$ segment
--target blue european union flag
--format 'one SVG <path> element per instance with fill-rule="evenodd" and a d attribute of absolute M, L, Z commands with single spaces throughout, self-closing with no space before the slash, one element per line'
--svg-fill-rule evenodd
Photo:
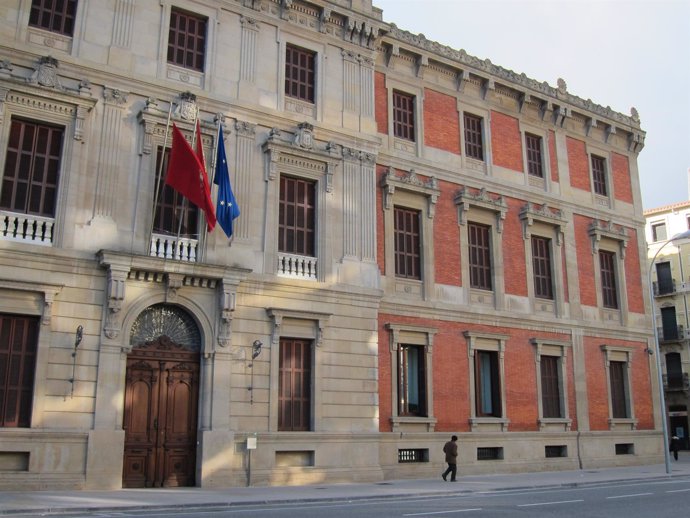
<path fill-rule="evenodd" d="M 219 187 L 218 192 L 216 212 L 217 221 L 220 225 L 229 239 L 233 234 L 233 222 L 240 214 L 240 210 L 233 193 L 230 181 L 223 137 L 222 126 L 219 127 L 216 166 L 214 181 Z"/>

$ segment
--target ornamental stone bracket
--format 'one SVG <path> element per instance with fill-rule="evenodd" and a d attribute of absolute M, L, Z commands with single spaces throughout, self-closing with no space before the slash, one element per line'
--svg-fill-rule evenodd
<path fill-rule="evenodd" d="M 502 233 L 503 229 L 503 223 L 506 217 L 508 209 L 507 205 L 502 195 L 492 195 L 484 188 L 477 190 L 473 193 L 467 186 L 456 193 L 454 199 L 454 203 L 456 204 L 458 212 L 458 224 L 464 226 L 467 222 L 467 214 L 472 207 L 483 209 L 495 213 L 498 233 Z"/>
<path fill-rule="evenodd" d="M 323 342 L 323 337 L 325 328 L 332 314 L 326 313 L 297 310 L 288 310 L 277 308 L 266 308 L 267 315 L 273 322 L 273 328 L 271 336 L 271 346 L 278 347 L 280 341 L 281 329 L 284 319 L 289 318 L 303 320 L 313 321 L 316 326 L 314 343 L 317 347 L 321 347 Z"/>
<path fill-rule="evenodd" d="M 231 344 L 232 331 L 231 326 L 234 312 L 236 305 L 236 292 L 237 284 L 229 279 L 223 279 L 219 286 L 219 298 L 220 320 L 220 326 L 218 336 L 218 344 L 222 347 L 226 347 Z"/>
<path fill-rule="evenodd" d="M 38 85 L 60 91 L 64 90 L 58 75 L 58 69 L 59 65 L 58 60 L 50 56 L 43 56 L 39 58 L 32 74 L 28 79 L 28 82 L 33 85 Z"/>
<path fill-rule="evenodd" d="M 183 274 L 175 273 L 166 273 L 166 292 L 165 294 L 166 302 L 172 302 L 177 299 L 178 291 L 183 285 L 185 277 Z"/>
<path fill-rule="evenodd" d="M 114 339 L 119 336 L 122 326 L 121 318 L 119 314 L 125 298 L 126 288 L 126 283 L 130 270 L 128 267 L 112 264 L 108 267 L 107 278 L 107 312 L 104 327 L 104 333 L 107 338 Z"/>
<path fill-rule="evenodd" d="M 299 124 L 296 130 L 292 133 L 273 128 L 262 146 L 262 150 L 266 157 L 265 162 L 265 181 L 273 181 L 278 177 L 279 171 L 285 170 L 300 173 L 323 175 L 325 182 L 325 190 L 328 194 L 333 192 L 333 180 L 337 167 L 343 161 L 342 146 L 333 142 L 326 142 L 315 139 L 313 125 L 304 122 Z"/>
<path fill-rule="evenodd" d="M 435 215 L 435 209 L 440 193 L 437 180 L 433 175 L 424 180 L 419 177 L 413 168 L 408 172 L 403 172 L 401 176 L 398 176 L 392 167 L 388 167 L 387 171 L 382 177 L 381 182 L 381 186 L 384 190 L 384 206 L 385 210 L 390 210 L 393 206 L 393 200 L 396 190 L 403 190 L 421 195 L 427 197 L 427 217 L 433 219 Z"/>
<path fill-rule="evenodd" d="M 529 240 L 531 236 L 531 228 L 535 221 L 543 223 L 553 227 L 557 230 L 556 235 L 556 244 L 560 246 L 563 242 L 564 228 L 566 222 L 563 213 L 560 209 L 551 208 L 546 204 L 539 206 L 531 202 L 527 202 L 520 211 L 519 215 L 523 228 L 523 239 Z"/>
<path fill-rule="evenodd" d="M 625 254 L 629 237 L 627 229 L 622 226 L 609 221 L 593 220 L 588 229 L 588 233 L 592 241 L 592 255 L 598 254 L 600 241 L 604 238 L 619 242 L 621 259 L 625 259 Z"/>

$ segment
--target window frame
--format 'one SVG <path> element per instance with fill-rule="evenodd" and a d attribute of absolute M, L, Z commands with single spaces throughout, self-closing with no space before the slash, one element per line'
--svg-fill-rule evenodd
<path fill-rule="evenodd" d="M 36 121 L 21 117 L 11 116 L 10 121 L 10 133 L 6 148 L 2 179 L 0 186 L 0 209 L 19 214 L 33 215 L 52 219 L 56 217 L 65 146 L 66 129 L 64 126 Z M 23 161 L 22 157 L 27 156 L 27 152 L 22 148 L 26 145 L 26 127 L 32 127 L 31 148 L 29 155 L 30 161 L 30 169 L 27 173 L 26 181 L 20 181 L 22 176 L 20 168 Z M 21 184 L 26 184 L 26 194 L 22 207 L 17 207 L 17 191 Z M 43 130 L 48 132 L 50 136 L 42 153 L 35 148 L 42 140 L 39 133 Z M 39 209 L 31 210 L 34 189 L 39 189 L 40 195 Z M 11 198 L 9 206 L 4 206 L 2 201 L 11 185 L 12 191 Z M 45 207 L 48 188 L 53 190 L 51 205 L 49 210 Z M 13 128 L 19 126 L 17 138 L 17 148 L 12 148 L 11 143 L 14 138 Z M 36 165 L 43 160 L 44 166 L 41 171 L 36 171 Z M 14 163 L 15 167 L 12 176 L 8 176 L 8 169 Z M 52 174 L 55 178 L 54 182 L 48 182 L 48 177 Z M 10 160 L 11 152 L 16 155 L 14 161 Z M 53 173 L 47 170 L 53 162 Z M 60 149 L 48 149 L 56 145 Z M 53 134 L 59 142 L 54 143 Z M 10 183 L 7 178 L 13 178 Z M 37 176 L 42 179 L 37 181 Z"/>
<path fill-rule="evenodd" d="M 62 12 L 58 12 L 55 0 L 32 0 L 30 8 L 28 25 L 33 28 L 45 30 L 66 37 L 73 38 L 76 24 L 78 3 L 77 0 L 64 0 Z M 40 19 L 46 16 L 48 15 L 49 19 L 47 24 L 39 23 Z M 67 22 L 71 22 L 71 31 L 66 28 Z M 39 20 L 32 23 L 32 19 L 36 16 Z M 59 27 L 54 27 L 56 21 L 59 21 Z M 47 2 L 52 5 L 46 6 Z"/>
<path fill-rule="evenodd" d="M 470 393 L 470 420 L 471 431 L 507 431 L 510 421 L 507 417 L 505 373 L 505 366 L 504 359 L 506 342 L 510 336 L 500 334 L 480 332 L 469 330 L 462 332 L 467 341 L 469 362 L 468 363 L 468 378 Z M 496 377 L 495 384 L 492 388 L 492 398 L 495 392 L 495 398 L 491 401 L 499 408 L 490 415 L 484 415 L 480 412 L 481 390 L 481 376 L 478 369 L 479 361 L 484 353 L 491 353 L 490 358 L 495 358 L 495 367 L 491 367 Z"/>
<path fill-rule="evenodd" d="M 395 272 L 396 277 L 422 280 L 421 259 L 421 211 L 417 209 L 412 209 L 395 205 L 394 208 L 394 238 Z"/>
<path fill-rule="evenodd" d="M 595 195 L 605 198 L 610 198 L 610 192 L 608 178 L 608 167 L 606 157 L 597 154 L 590 153 L 590 166 L 592 186 L 592 190 Z"/>
<path fill-rule="evenodd" d="M 401 324 L 388 322 L 383 326 L 389 333 L 389 359 L 391 367 L 390 383 L 391 397 L 391 412 L 390 421 L 393 432 L 405 431 L 416 431 L 433 432 L 437 421 L 433 414 L 433 355 L 434 335 L 439 331 L 435 328 L 423 326 Z M 401 414 L 400 377 L 400 352 L 402 347 L 416 347 L 423 357 L 424 381 L 424 415 Z"/>
<path fill-rule="evenodd" d="M 652 241 L 657 242 L 665 241 L 668 239 L 667 234 L 667 226 L 665 221 L 660 221 L 658 222 L 654 222 L 650 224 L 651 231 Z M 663 237 L 659 237 L 658 229 L 663 229 Z"/>
<path fill-rule="evenodd" d="M 572 346 L 570 342 L 536 337 L 529 340 L 534 347 L 535 355 L 535 374 L 537 390 L 538 420 L 540 430 L 547 431 L 567 431 L 571 429 L 572 421 L 570 415 L 568 391 L 569 385 L 568 353 Z M 559 413 L 559 417 L 549 416 L 545 408 L 545 388 L 542 364 L 544 357 L 554 358 L 557 363 L 556 367 Z"/>
<path fill-rule="evenodd" d="M 206 16 L 173 6 L 170 11 L 166 52 L 166 60 L 168 64 L 201 73 L 205 72 L 208 55 L 208 47 L 210 19 Z M 192 20 L 199 28 L 196 32 L 182 31 L 181 26 L 185 20 L 184 26 L 188 28 Z M 180 36 L 184 40 L 185 44 L 179 44 Z M 182 52 L 183 58 L 178 55 Z M 193 60 L 190 65 L 190 56 Z M 194 44 L 190 45 L 193 40 Z"/>
<path fill-rule="evenodd" d="M 313 402 L 314 396 L 313 377 L 314 349 L 311 339 L 281 337 L 279 343 L 278 383 L 278 418 L 277 431 L 282 432 L 294 432 L 313 431 Z M 290 376 L 290 389 L 286 395 L 286 375 Z M 286 414 L 290 414 L 290 423 L 285 423 Z M 291 359 L 290 363 L 286 366 L 286 358 Z M 297 349 L 301 349 L 301 355 L 296 354 Z M 296 416 L 298 423 L 294 424 Z M 294 393 L 299 390 L 299 394 Z"/>
<path fill-rule="evenodd" d="M 415 95 L 397 89 L 393 89 L 392 94 L 392 112 L 393 136 L 397 139 L 405 140 L 413 143 L 417 141 L 417 121 L 416 116 L 417 100 Z"/>
<path fill-rule="evenodd" d="M 317 65 L 318 52 L 290 43 L 286 43 L 285 47 L 284 68 L 284 92 L 285 96 L 310 104 L 315 104 L 316 95 Z M 301 62 L 306 59 L 306 63 Z"/>
<path fill-rule="evenodd" d="M 552 239 L 539 235 L 532 234 L 530 240 L 532 254 L 534 297 L 554 301 L 555 297 L 553 267 Z M 534 245 L 542 245 L 535 247 Z"/>
<path fill-rule="evenodd" d="M 542 136 L 529 132 L 524 132 L 525 152 L 526 156 L 527 172 L 530 175 L 540 179 L 545 179 L 546 169 L 544 165 L 544 160 L 545 156 L 544 149 L 544 139 Z M 536 142 L 536 147 L 533 146 Z"/>
<path fill-rule="evenodd" d="M 616 252 L 608 250 L 602 250 L 600 249 L 598 253 L 599 261 L 600 281 L 602 301 L 602 306 L 607 309 L 616 310 L 620 310 L 619 293 L 619 288 L 617 280 L 618 276 L 616 265 L 617 261 Z"/>
<path fill-rule="evenodd" d="M 481 162 L 486 162 L 485 141 L 486 143 L 484 117 L 463 110 L 462 120 L 463 124 L 463 141 L 464 145 L 463 149 L 464 155 L 468 158 Z"/>
<path fill-rule="evenodd" d="M 197 206 L 185 199 L 183 195 L 165 183 L 165 179 L 171 148 L 167 146 L 164 151 L 162 145 L 157 145 L 155 159 L 155 184 L 159 190 L 155 194 L 156 204 L 152 229 L 153 233 L 168 236 L 179 236 L 183 238 L 196 239 L 200 238 L 199 224 L 200 220 L 200 212 Z M 165 228 L 166 214 L 172 217 L 169 230 Z M 179 211 L 183 211 L 181 227 L 176 216 Z M 161 169 L 161 154 L 164 161 Z"/>
<path fill-rule="evenodd" d="M 307 178 L 303 178 L 293 175 L 281 173 L 279 180 L 278 207 L 278 252 L 309 257 L 316 257 L 317 246 L 316 242 L 317 192 L 318 181 Z M 293 184 L 295 195 L 293 200 L 284 199 L 284 195 L 288 192 L 288 183 Z M 288 235 L 291 231 L 295 236 L 291 247 L 288 246 Z M 292 224 L 284 220 L 293 212 Z M 298 235 L 302 236 L 301 242 L 302 246 L 299 246 Z M 299 227 L 300 218 L 305 224 Z M 303 196 L 298 196 L 298 191 L 302 192 Z"/>
<path fill-rule="evenodd" d="M 612 346 L 604 344 L 600 347 L 603 353 L 608 398 L 609 420 L 609 428 L 628 427 L 632 430 L 637 428 L 638 420 L 635 416 L 635 411 L 632 387 L 632 365 L 633 351 L 632 347 Z M 616 377 L 620 373 L 612 372 L 616 369 L 621 369 L 621 377 Z M 621 417 L 621 408 L 625 409 Z"/>
<path fill-rule="evenodd" d="M 470 288 L 488 291 L 493 291 L 494 284 L 493 279 L 492 238 L 492 230 L 491 226 L 473 221 L 467 221 L 468 259 Z M 481 232 L 481 239 L 479 239 Z"/>
<path fill-rule="evenodd" d="M 398 379 L 398 416 L 428 417 L 426 405 L 426 365 L 424 350 L 424 346 L 413 344 L 407 344 L 403 343 L 398 345 L 397 377 Z M 416 392 L 418 406 L 417 410 L 411 410 L 410 395 L 411 391 Z M 410 373 L 410 364 L 414 361 L 416 361 L 414 373 Z M 416 384 L 412 382 L 411 379 L 416 380 Z"/>

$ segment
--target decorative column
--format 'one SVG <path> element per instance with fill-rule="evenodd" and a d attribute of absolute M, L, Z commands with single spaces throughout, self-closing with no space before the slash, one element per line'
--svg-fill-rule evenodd
<path fill-rule="evenodd" d="M 254 169 L 253 162 L 255 147 L 255 137 L 256 125 L 246 122 L 240 121 L 236 121 L 235 126 L 237 137 L 237 149 L 235 155 L 235 165 L 234 170 L 230 175 L 234 174 L 233 188 L 236 199 L 241 200 L 246 200 L 246 204 L 239 206 L 244 215 L 235 221 L 235 236 L 240 239 L 249 239 L 250 233 L 251 214 L 249 201 L 255 197 L 251 191 L 251 176 Z M 257 186 L 264 187 L 261 183 L 256 183 Z"/>

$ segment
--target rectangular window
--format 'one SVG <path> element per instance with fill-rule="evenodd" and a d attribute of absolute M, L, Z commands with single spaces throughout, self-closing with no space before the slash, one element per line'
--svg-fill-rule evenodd
<path fill-rule="evenodd" d="M 426 385 L 424 348 L 420 346 L 414 345 L 400 344 L 398 352 L 398 396 L 399 400 L 398 411 L 398 416 L 410 416 L 427 417 L 426 400 Z"/>
<path fill-rule="evenodd" d="M 675 291 L 670 262 L 661 262 L 656 264 L 657 282 L 655 293 L 657 295 L 669 294 Z"/>
<path fill-rule="evenodd" d="M 316 193 L 315 182 L 281 175 L 280 184 L 278 243 L 280 252 L 314 257 L 315 253 L 315 214 L 316 206 L 315 197 Z"/>
<path fill-rule="evenodd" d="M 653 241 L 663 241 L 667 240 L 667 236 L 666 225 L 665 223 L 658 223 L 656 224 L 652 224 L 651 228 L 652 230 L 652 235 Z"/>
<path fill-rule="evenodd" d="M 0 427 L 30 427 L 38 336 L 39 322 L 38 317 L 28 317 L 5 314 L 0 314 Z"/>
<path fill-rule="evenodd" d="M 311 103 L 314 103 L 315 79 L 315 53 L 311 51 L 291 45 L 286 45 L 285 73 L 285 93 L 287 96 Z"/>
<path fill-rule="evenodd" d="M 676 340 L 680 338 L 679 329 L 677 323 L 676 308 L 674 306 L 661 307 L 662 333 L 661 335 L 663 340 Z"/>
<path fill-rule="evenodd" d="M 40 28 L 67 36 L 73 36 L 75 15 L 77 4 L 77 0 L 32 0 L 29 22 L 29 26 Z"/>
<path fill-rule="evenodd" d="M 609 367 L 611 390 L 612 418 L 629 418 L 627 402 L 626 379 L 626 362 L 620 361 L 610 361 Z"/>
<path fill-rule="evenodd" d="M 153 232 L 159 234 L 173 236 L 179 235 L 186 238 L 198 235 L 198 217 L 199 209 L 187 200 L 164 181 L 170 153 L 170 148 L 166 148 L 164 154 L 162 146 L 157 148 L 156 185 L 158 189 L 156 200 L 156 209 L 154 217 Z M 163 168 L 159 166 L 163 159 Z M 162 179 L 158 174 L 162 172 Z"/>
<path fill-rule="evenodd" d="M 55 213 L 64 128 L 15 119 L 12 118 L 0 198 L 0 208 L 15 212 L 50 217 L 55 217 Z"/>
<path fill-rule="evenodd" d="M 564 418 L 561 406 L 561 391 L 560 370 L 559 366 L 560 358 L 555 356 L 549 356 L 541 355 L 540 358 L 542 401 L 542 410 L 544 418 Z"/>
<path fill-rule="evenodd" d="M 207 19 L 198 15 L 173 8 L 171 12 L 168 42 L 168 50 L 167 59 L 169 63 L 197 71 L 203 72 L 204 68 L 205 55 Z"/>
<path fill-rule="evenodd" d="M 421 279 L 420 238 L 420 211 L 395 207 L 394 212 L 394 231 L 395 253 L 395 276 L 414 279 Z"/>
<path fill-rule="evenodd" d="M 469 222 L 468 227 L 469 259 L 470 281 L 471 288 L 488 290 L 492 290 L 491 263 L 490 230 L 490 226 Z"/>
<path fill-rule="evenodd" d="M 612 252 L 604 251 L 600 251 L 599 254 L 601 273 L 601 277 L 603 304 L 604 308 L 618 309 L 617 285 L 616 281 L 615 262 L 615 254 Z"/>
<path fill-rule="evenodd" d="M 393 91 L 393 128 L 395 137 L 412 141 L 415 141 L 415 128 L 414 105 L 414 96 L 412 95 L 396 91 Z"/>
<path fill-rule="evenodd" d="M 527 158 L 528 174 L 536 177 L 543 178 L 544 174 L 543 172 L 542 151 L 542 138 L 536 135 L 525 133 L 525 139 Z"/>
<path fill-rule="evenodd" d="M 278 431 L 309 431 L 311 427 L 311 410 L 312 390 L 311 386 L 312 372 L 312 359 L 311 342 L 307 340 L 282 338 L 280 342 L 279 371 L 279 387 L 278 402 L 279 406 Z"/>
<path fill-rule="evenodd" d="M 595 155 L 591 155 L 591 161 L 592 173 L 594 192 L 597 194 L 603 196 L 608 196 L 606 177 L 606 170 L 605 159 Z"/>
<path fill-rule="evenodd" d="M 478 350 L 475 354 L 475 373 L 476 415 L 479 417 L 502 417 L 500 393 L 500 378 L 498 353 L 495 351 L 482 351 Z"/>
<path fill-rule="evenodd" d="M 682 389 L 684 385 L 684 377 L 680 353 L 674 352 L 665 354 L 666 373 L 667 379 L 667 389 Z"/>
<path fill-rule="evenodd" d="M 467 157 L 482 161 L 484 160 L 483 149 L 482 118 L 465 112 L 464 117 L 465 150 Z"/>
<path fill-rule="evenodd" d="M 535 297 L 547 299 L 553 299 L 553 287 L 551 267 L 551 239 L 535 236 L 531 237 Z"/>

